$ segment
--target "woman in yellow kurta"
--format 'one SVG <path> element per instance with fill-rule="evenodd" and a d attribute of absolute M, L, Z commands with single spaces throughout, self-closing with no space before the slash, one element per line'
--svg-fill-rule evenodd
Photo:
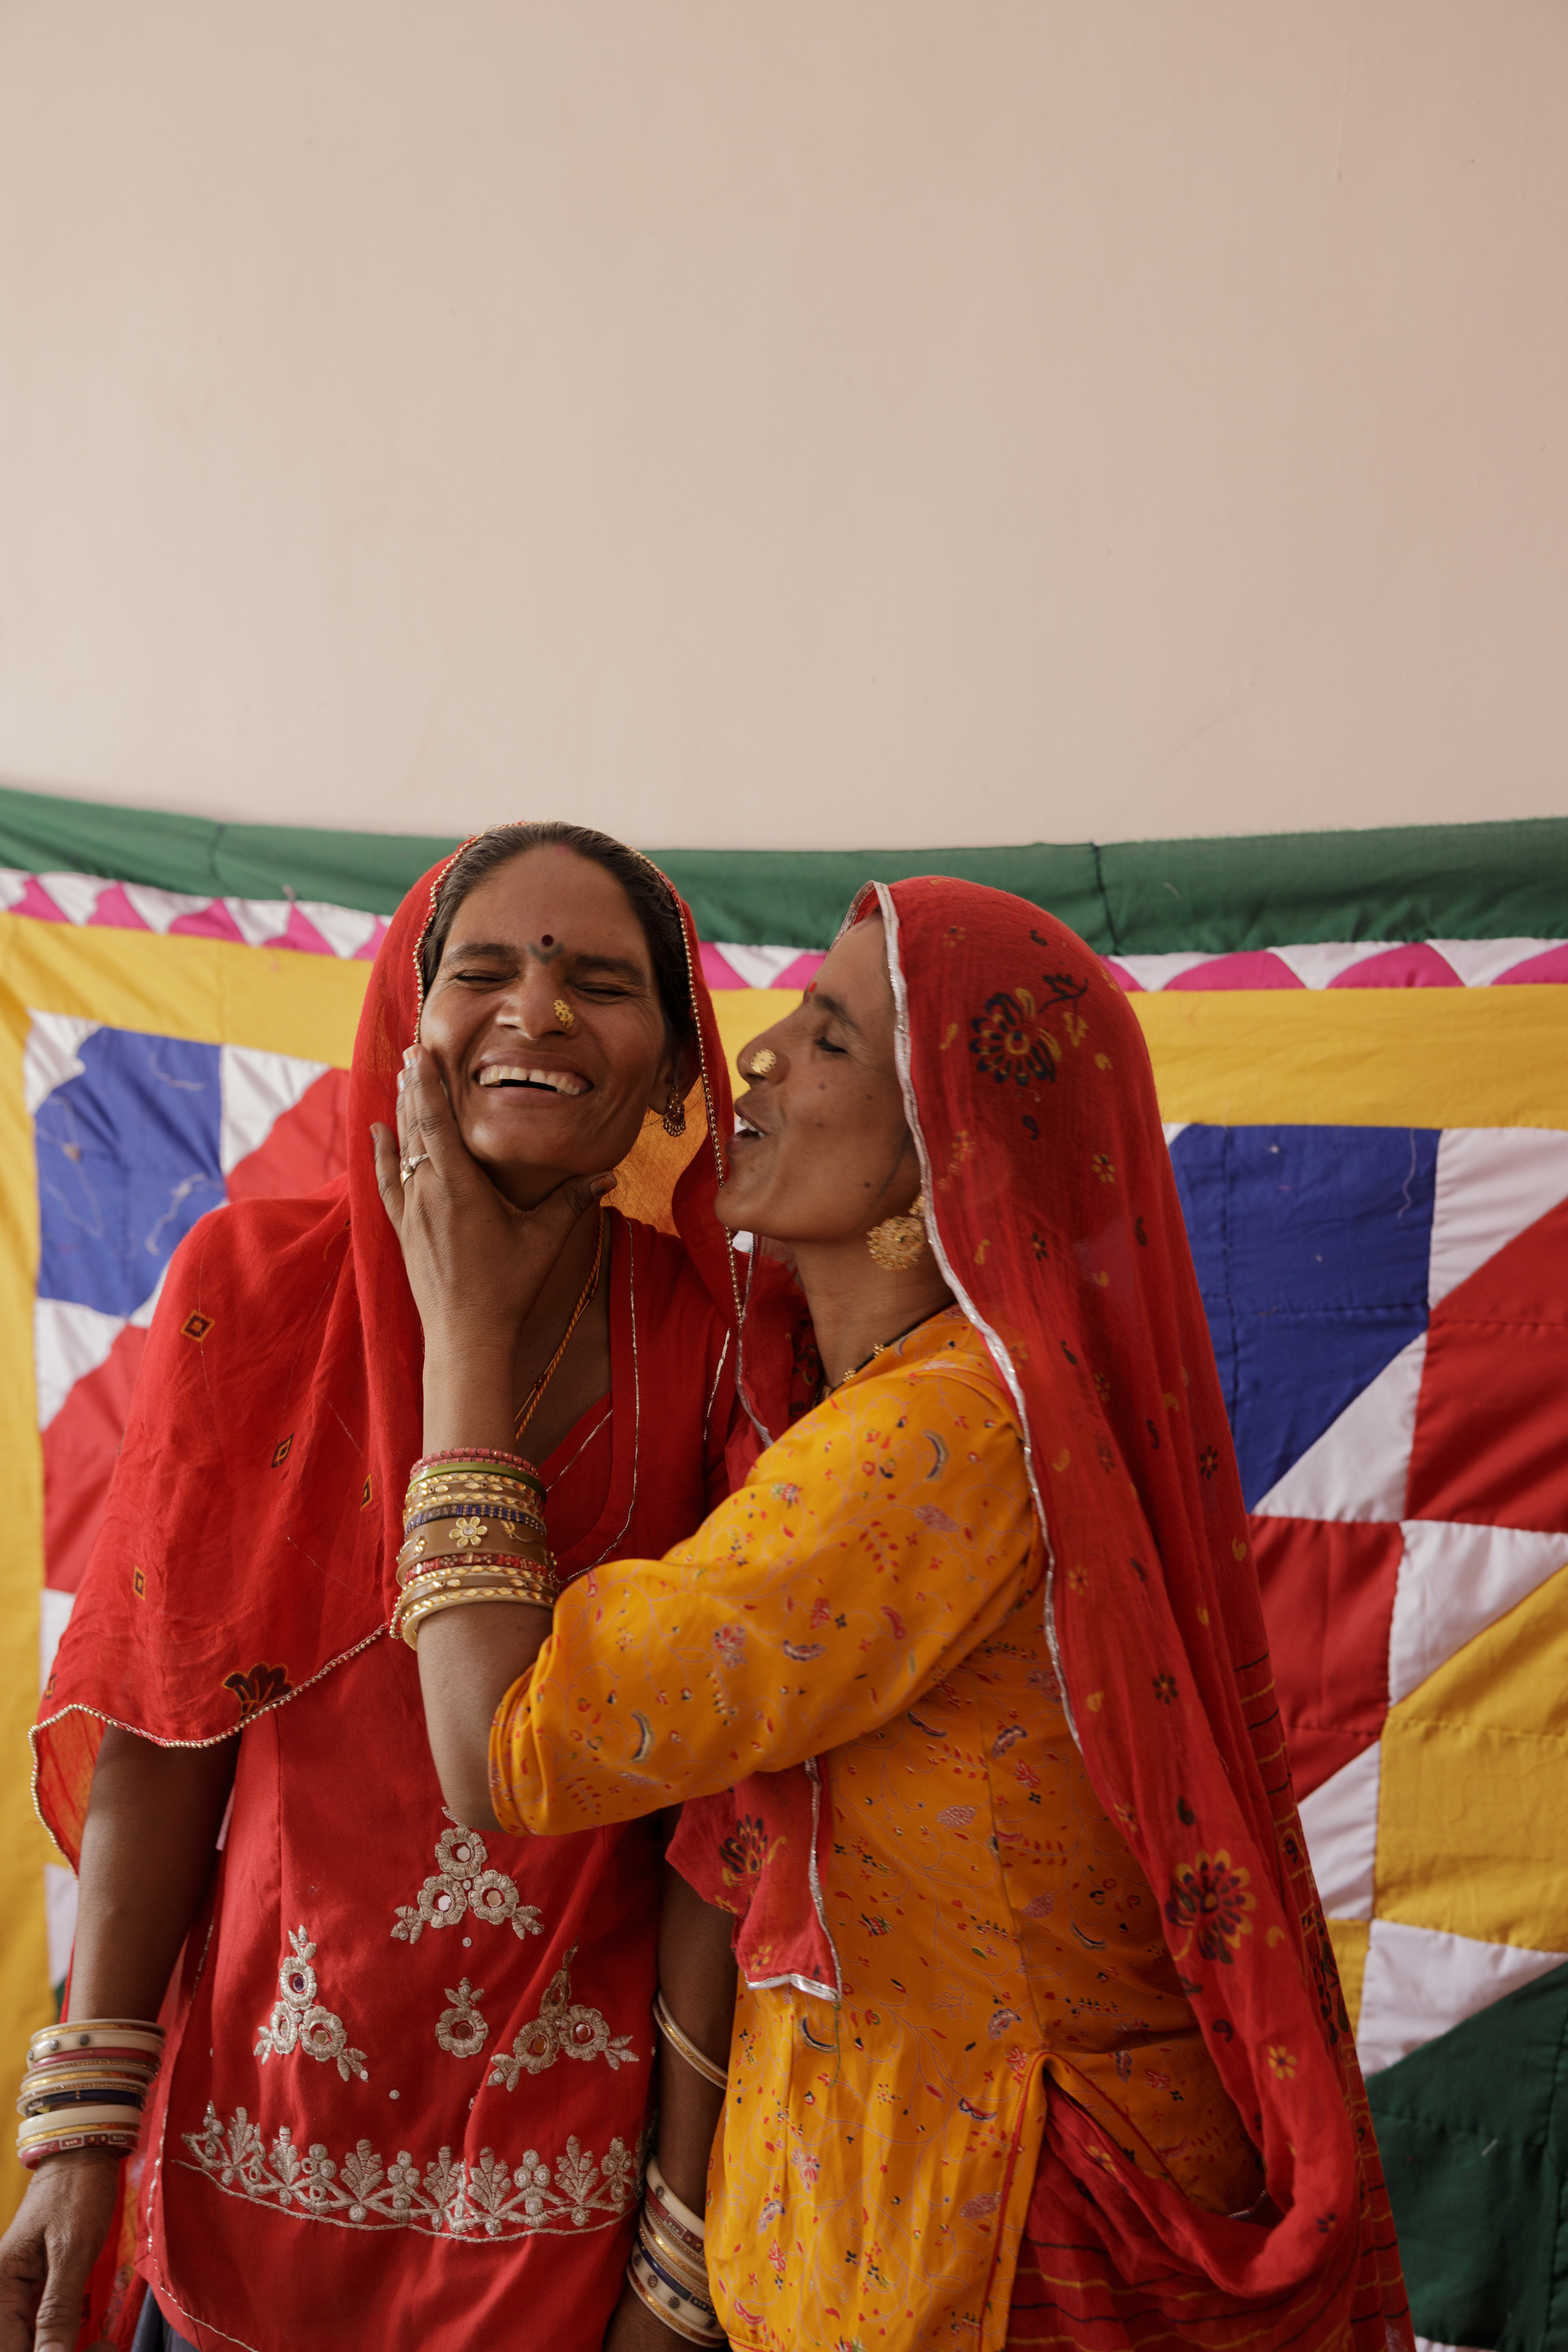
<path fill-rule="evenodd" d="M 1140 1039 L 1113 984 L 1073 936 L 1021 902 L 963 884 L 910 883 L 881 893 L 840 940 L 800 1011 L 752 1048 L 724 1218 L 790 1245 L 826 1367 L 820 1401 L 761 1454 L 743 1486 L 662 1561 L 621 1560 L 580 1580 L 533 1635 L 486 1633 L 473 1610 L 434 1622 L 420 1644 L 427 1716 L 453 1805 L 465 1820 L 560 1834 L 689 1801 L 672 1854 L 702 1894 L 735 1913 L 742 1980 L 707 2217 L 708 2278 L 729 2340 L 755 2351 L 1019 2343 L 1388 2347 L 1409 2340 L 1386 2206 L 1277 1733 L 1239 1492 Z M 1032 2317 L 1008 2329 L 1021 2263 Z M 488 1801 L 475 1762 L 489 1719 Z"/>
<path fill-rule="evenodd" d="M 843 1979 L 831 2003 L 788 1982 L 741 1992 L 709 2226 L 709 2267 L 732 2343 L 794 2347 L 848 2340 L 964 2341 L 987 2297 L 1004 2312 L 1043 2134 L 1047 2074 L 1105 2120 L 1128 2155 L 1218 2212 L 1251 2206 L 1263 2186 L 1257 2159 L 1180 1990 L 1152 1891 L 1092 1790 L 1068 1728 L 1039 1604 L 1046 1565 L 1011 1402 L 975 1330 L 951 1307 L 874 1357 L 766 1453 L 747 1485 L 666 1559 L 585 1578 L 533 1679 L 496 1726 L 493 1780 L 497 1816 L 533 1829 L 583 1829 L 826 1752 L 832 1822 L 818 1852 L 823 1924 Z M 722 1840 L 721 1873 L 743 1888 L 791 1822 L 767 1819 L 765 1790 Z"/>

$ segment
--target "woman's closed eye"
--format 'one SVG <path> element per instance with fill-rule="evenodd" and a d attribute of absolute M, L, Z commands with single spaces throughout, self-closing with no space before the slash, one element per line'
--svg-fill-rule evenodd
<path fill-rule="evenodd" d="M 499 966 L 471 967 L 448 971 L 441 976 L 468 986 L 479 987 L 500 987 L 507 985 L 515 976 L 515 968 L 505 968 Z"/>

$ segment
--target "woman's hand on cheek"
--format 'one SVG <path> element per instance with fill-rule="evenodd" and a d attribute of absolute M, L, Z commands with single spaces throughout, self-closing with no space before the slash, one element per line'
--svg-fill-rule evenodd
<path fill-rule="evenodd" d="M 447 1360 L 489 1356 L 510 1366 L 513 1345 L 569 1235 L 583 1214 L 615 1184 L 614 1173 L 567 1178 L 531 1210 L 520 1210 L 504 1198 L 464 1144 L 430 1055 L 418 1045 L 409 1050 L 398 1091 L 398 1135 L 381 1123 L 372 1129 L 378 1189 L 399 1243 L 426 1337 L 426 1355 Z"/>

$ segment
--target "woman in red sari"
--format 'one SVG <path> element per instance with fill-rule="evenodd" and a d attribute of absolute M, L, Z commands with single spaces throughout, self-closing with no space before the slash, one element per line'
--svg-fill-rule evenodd
<path fill-rule="evenodd" d="M 721 1213 L 793 1251 L 826 1374 L 816 1407 L 785 1429 L 700 1530 L 660 1558 L 612 1561 L 554 1604 L 433 1618 L 419 1638 L 426 1715 L 450 1799 L 466 1818 L 554 1836 L 686 1802 L 672 1855 L 700 1892 L 735 1912 L 742 1981 L 706 2224 L 708 2281 L 731 2341 L 753 2352 L 1053 2344 L 1094 2352 L 1399 2352 L 1412 2342 L 1389 2210 L 1337 1977 L 1292 1799 L 1226 1418 L 1137 1020 L 1096 956 L 1042 910 L 979 886 L 925 878 L 867 893 L 802 1006 L 742 1056 L 752 1082 Z M 641 2248 L 657 2291 L 689 2294 L 668 2207 L 655 2200 Z M 473 1381 L 464 1409 L 485 1426 L 485 1383 Z M 420 1120 L 441 1127 L 440 1103 L 422 1086 Z"/>
<path fill-rule="evenodd" d="M 658 1552 L 694 1528 L 726 1487 L 737 1304 L 729 1244 L 711 1214 L 731 1098 L 688 912 L 661 875 L 620 845 L 569 826 L 527 826 L 485 835 L 415 888 L 392 924 L 372 975 L 351 1073 L 352 1173 L 310 1198 L 233 1205 L 199 1223 L 171 1265 L 97 1551 L 39 1714 L 39 1804 L 82 1882 L 68 2021 L 154 2019 L 183 1945 L 163 2064 L 143 2124 L 133 2245 L 108 2244 L 90 2324 L 128 2343 L 138 2315 L 126 2258 L 152 2289 L 137 2343 L 451 2348 L 527 2338 L 559 2352 L 596 2352 L 622 2294 L 655 2052 L 649 2011 L 656 1977 L 699 2045 L 715 1986 L 723 2052 L 729 1987 L 678 1935 L 658 1968 L 662 1841 L 648 1820 L 556 1842 L 473 1832 L 442 1807 L 408 1649 L 385 1638 L 406 1469 L 420 1449 L 422 1328 L 373 1173 L 368 1129 L 392 1122 L 404 1054 L 420 1034 L 469 1147 L 468 1216 L 498 1311 L 506 1306 L 507 1244 L 567 1177 L 619 1164 L 617 1207 L 539 1214 L 552 1264 L 491 1370 L 545 1475 L 563 1579 L 627 1549 Z M 46 2158 L 0 2259 L 0 2352 L 76 2341 L 77 2297 L 117 2203 L 116 2150 L 101 2141 Z M 697 2187 L 717 2105 L 695 2076 Z M 616 2341 L 675 2341 L 634 2302 Z M 691 2095 L 673 2067 L 663 2087 L 670 2115 Z"/>

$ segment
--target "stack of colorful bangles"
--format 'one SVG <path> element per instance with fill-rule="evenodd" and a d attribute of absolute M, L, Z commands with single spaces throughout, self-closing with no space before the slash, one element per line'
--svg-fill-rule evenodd
<path fill-rule="evenodd" d="M 403 1524 L 405 1539 L 397 1556 L 398 1598 L 389 1629 L 414 1648 L 421 1623 L 444 1609 L 477 1602 L 512 1602 L 552 1609 L 561 1589 L 542 1514 L 546 1490 L 538 1470 L 520 1454 L 470 1448 L 437 1453 L 415 1463 L 406 1494 Z"/>
<path fill-rule="evenodd" d="M 73 2020 L 33 2035 L 16 2105 L 22 2120 L 17 2143 L 19 2160 L 28 2168 L 58 2153 L 95 2147 L 121 2153 L 135 2147 L 146 2096 L 157 2071 L 164 2038 L 161 2027 L 145 2021 L 110 2018 Z"/>
<path fill-rule="evenodd" d="M 709 2294 L 703 2221 L 672 2193 L 653 2157 L 647 2165 L 637 2237 L 628 2265 L 627 2278 L 637 2296 L 669 2329 L 697 2345 L 721 2345 L 727 2341 Z"/>

